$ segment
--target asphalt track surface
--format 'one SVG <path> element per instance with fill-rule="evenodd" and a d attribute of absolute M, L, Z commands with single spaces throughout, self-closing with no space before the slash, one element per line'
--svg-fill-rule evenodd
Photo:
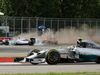
<path fill-rule="evenodd" d="M 28 64 L 8 64 L 2 65 L 4 64 L 1 65 L 0 63 L 0 72 L 1 74 L 10 73 L 10 74 L 15 73 L 13 74 L 18 73 L 44 73 L 55 72 L 53 73 L 57 72 L 55 73 L 68 72 L 88 72 L 86 71 L 91 72 L 100 72 L 100 64 L 97 64 L 93 62 L 94 63 L 88 62 L 84 63 L 66 63 L 54 65 L 49 65 L 45 63 L 45 64 L 34 65 Z"/>
<path fill-rule="evenodd" d="M 79 63 L 60 63 L 56 65 L 49 65 L 46 63 L 41 64 L 43 63 L 41 63 L 37 65 L 33 65 L 29 63 L 0 63 L 0 74 L 11 73 L 11 74 L 14 73 L 41 73 L 56 72 L 60 73 L 63 72 L 88 72 L 86 71 L 91 72 L 100 72 L 100 64 L 96 64 L 95 62 L 81 62 Z M 37 49 L 35 48 L 39 49 L 52 48 L 50 49 L 54 48 L 52 49 L 59 47 L 57 46 L 0 46 L 0 57 L 3 56 L 1 57 L 7 56 L 9 57 L 14 55 L 17 56 L 23 56 L 24 54 L 24 57 L 27 53 L 28 51 L 29 53 L 30 49 Z"/>
<path fill-rule="evenodd" d="M 0 57 L 14 57 L 12 56 L 17 57 L 26 56 L 29 51 L 33 49 L 37 49 L 41 50 L 46 49 L 53 49 L 58 48 L 60 47 L 55 45 L 53 46 L 50 45 L 50 46 L 37 45 L 39 46 L 32 46 L 24 45 L 10 46 L 0 45 Z M 62 46 L 65 48 L 67 46 Z"/>

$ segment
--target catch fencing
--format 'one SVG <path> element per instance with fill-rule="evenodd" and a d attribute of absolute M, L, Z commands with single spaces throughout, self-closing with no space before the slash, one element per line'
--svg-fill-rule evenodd
<path fill-rule="evenodd" d="M 61 31 L 59 30 L 63 28 L 70 29 L 76 29 L 74 30 L 80 29 L 81 26 L 84 30 L 85 29 L 88 27 L 90 29 L 94 28 L 95 29 L 95 33 L 98 34 L 99 34 L 100 30 L 100 19 L 95 19 L 85 18 L 81 19 L 83 18 L 79 19 L 81 18 L 49 18 L 33 17 L 14 17 L 0 16 L 0 27 L 1 27 L 0 29 L 4 29 L 3 30 L 4 35 L 2 35 L 7 37 L 9 33 L 10 34 L 14 36 L 25 33 L 30 33 L 36 31 L 38 35 L 39 28 L 37 27 L 42 26 L 44 26 L 50 29 L 51 30 L 56 31 L 54 32 L 59 31 Z"/>

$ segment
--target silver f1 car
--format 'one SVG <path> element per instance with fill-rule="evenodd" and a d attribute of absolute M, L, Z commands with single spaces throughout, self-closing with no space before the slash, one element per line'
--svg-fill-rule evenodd
<path fill-rule="evenodd" d="M 15 40 L 14 44 L 15 42 L 15 45 L 28 45 L 29 44 L 29 40 L 24 38 L 20 38 L 20 39 Z"/>
<path fill-rule="evenodd" d="M 39 50 L 35 49 L 30 51 L 27 56 L 23 61 L 24 62 L 29 62 L 33 64 L 37 64 L 47 62 L 49 64 L 56 64 L 60 62 L 63 62 L 61 63 L 66 62 L 64 63 L 71 62 L 75 62 L 86 61 L 90 61 L 98 63 L 100 63 L 100 46 L 98 44 L 91 41 L 86 40 L 82 40 L 81 44 L 79 45 L 81 46 L 74 46 L 66 47 L 65 49 L 61 48 L 55 49 L 51 49 Z"/>
<path fill-rule="evenodd" d="M 30 38 L 30 40 L 23 38 L 18 38 L 17 40 L 13 39 L 9 39 L 8 41 L 8 39 L 4 40 L 2 40 L 2 44 L 9 45 L 34 45 L 35 41 L 35 38 Z"/>

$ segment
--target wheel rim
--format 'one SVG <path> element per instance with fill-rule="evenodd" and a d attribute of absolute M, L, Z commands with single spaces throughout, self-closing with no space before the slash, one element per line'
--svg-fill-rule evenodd
<path fill-rule="evenodd" d="M 59 54 L 58 53 L 53 51 L 53 52 L 50 53 L 50 61 L 55 62 L 59 60 Z"/>

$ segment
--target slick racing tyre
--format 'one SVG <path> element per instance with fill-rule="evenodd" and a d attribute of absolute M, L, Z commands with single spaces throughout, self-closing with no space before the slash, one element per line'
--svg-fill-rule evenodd
<path fill-rule="evenodd" d="M 29 40 L 29 44 L 30 46 L 34 45 L 34 42 L 30 41 Z"/>
<path fill-rule="evenodd" d="M 6 45 L 9 45 L 9 41 L 7 40 L 6 39 L 4 44 Z"/>
<path fill-rule="evenodd" d="M 51 65 L 53 65 L 57 64 L 60 60 L 61 57 L 59 52 L 56 50 L 53 49 L 47 52 L 46 53 L 45 58 L 47 63 Z"/>
<path fill-rule="evenodd" d="M 96 63 L 99 64 L 100 64 L 100 55 L 98 58 L 97 56 Z"/>
<path fill-rule="evenodd" d="M 35 50 L 31 50 L 27 55 L 28 56 L 33 55 L 35 51 L 36 53 L 40 52 L 40 50 L 34 49 Z"/>

